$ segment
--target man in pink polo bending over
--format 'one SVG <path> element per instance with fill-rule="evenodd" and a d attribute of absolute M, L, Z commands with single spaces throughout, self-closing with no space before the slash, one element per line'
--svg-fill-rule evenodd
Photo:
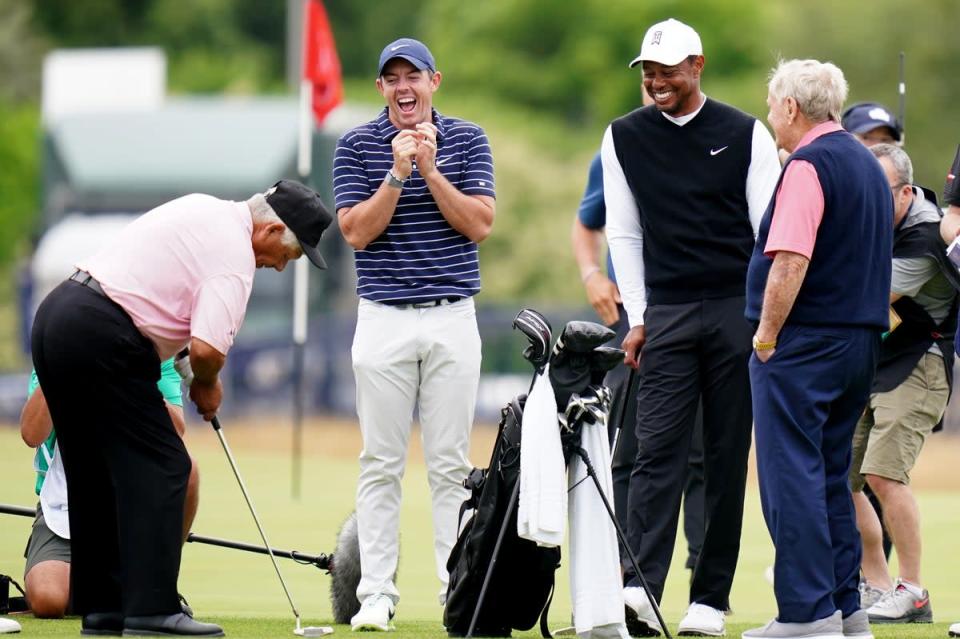
<path fill-rule="evenodd" d="M 75 612 L 82 616 L 82 634 L 223 636 L 220 626 L 196 621 L 181 612 L 176 588 L 181 555 L 183 505 L 191 462 L 157 387 L 161 363 L 189 345 L 193 379 L 188 392 L 203 418 L 211 421 L 221 404 L 222 390 L 218 375 L 244 317 L 256 267 L 271 267 L 279 271 L 304 253 L 319 268 L 326 268 L 316 244 L 332 219 L 315 192 L 296 182 L 283 181 L 241 203 L 199 194 L 188 195 L 153 209 L 131 223 L 102 251 L 76 265 L 77 271 L 49 294 L 37 311 L 32 334 L 33 362 L 57 430 L 68 490 L 72 553 L 71 587 Z"/>

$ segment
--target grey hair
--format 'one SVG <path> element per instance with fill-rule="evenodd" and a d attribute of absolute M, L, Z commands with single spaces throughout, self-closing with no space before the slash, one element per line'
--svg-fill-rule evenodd
<path fill-rule="evenodd" d="M 251 216 L 254 223 L 265 224 L 279 223 L 284 224 L 285 228 L 281 241 L 284 247 L 291 249 L 300 249 L 300 244 L 294 232 L 288 227 L 267 202 L 264 194 L 257 193 L 246 201 L 251 212 Z"/>
<path fill-rule="evenodd" d="M 848 84 L 841 69 L 832 63 L 810 59 L 804 60 L 795 59 L 787 61 L 780 60 L 775 68 L 771 71 L 768 87 L 770 95 L 779 101 L 792 96 L 797 102 L 800 112 L 813 123 L 819 123 L 831 120 L 839 123 L 843 104 L 848 96 Z"/>
<path fill-rule="evenodd" d="M 908 185 L 913 184 L 913 168 L 911 159 L 905 151 L 897 145 L 886 143 L 870 146 L 869 149 L 877 159 L 886 158 L 890 161 L 896 176 L 897 182 L 902 185 Z"/>

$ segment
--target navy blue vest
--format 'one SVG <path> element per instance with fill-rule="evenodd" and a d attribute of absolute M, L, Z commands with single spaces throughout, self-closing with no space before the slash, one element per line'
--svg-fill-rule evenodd
<path fill-rule="evenodd" d="M 884 330 L 888 327 L 893 235 L 893 205 L 891 191 L 880 164 L 870 152 L 849 133 L 837 131 L 822 136 L 792 154 L 787 163 L 796 159 L 806 160 L 815 167 L 824 196 L 825 207 L 808 270 L 787 320 L 788 324 L 877 327 Z M 776 190 L 762 220 L 747 276 L 747 319 L 759 322 L 767 277 L 773 260 L 763 254 L 774 211 Z"/>

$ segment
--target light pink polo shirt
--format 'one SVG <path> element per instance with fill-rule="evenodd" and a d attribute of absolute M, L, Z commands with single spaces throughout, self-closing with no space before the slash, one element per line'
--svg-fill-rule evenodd
<path fill-rule="evenodd" d="M 806 160 L 793 160 L 788 164 L 776 196 L 776 203 L 764 251 L 765 256 L 773 258 L 778 251 L 789 251 L 811 258 L 814 247 L 817 233 L 824 211 L 824 198 L 822 188 L 814 166 Z M 802 137 L 796 148 L 798 149 L 809 144 L 822 135 L 843 129 L 837 122 L 827 121 L 817 125 Z"/>
<path fill-rule="evenodd" d="M 78 263 L 76 267 L 88 272 L 99 281 L 105 293 L 126 311 L 142 334 L 154 342 L 161 361 L 170 358 L 187 345 L 192 337 L 200 339 L 226 355 L 243 321 L 256 267 L 251 241 L 253 226 L 247 203 L 222 200 L 206 195 L 192 193 L 151 210 L 129 224 L 109 245 L 93 256 Z"/>

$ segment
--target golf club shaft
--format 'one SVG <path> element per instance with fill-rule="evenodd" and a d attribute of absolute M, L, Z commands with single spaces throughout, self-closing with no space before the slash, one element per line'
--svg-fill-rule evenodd
<path fill-rule="evenodd" d="M 611 448 L 611 457 L 612 459 L 615 455 L 628 409 L 627 406 L 631 399 L 631 394 L 630 392 L 637 374 L 637 369 L 631 367 L 626 381 L 618 411 L 616 427 Z"/>
<path fill-rule="evenodd" d="M 268 554 L 299 626 L 300 615 L 293 601 L 290 593 L 284 580 L 273 552 L 241 476 L 232 453 L 223 433 L 218 417 L 214 416 L 211 423 L 219 439 L 240 487 L 243 495 L 255 522 Z"/>
<path fill-rule="evenodd" d="M 269 552 L 265 547 L 229 540 L 190 533 L 186 540 L 188 542 L 215 546 L 259 554 L 270 554 L 271 550 L 275 556 L 313 565 L 322 570 L 330 570 L 332 565 L 331 556 L 322 553 L 316 556 L 303 553 L 295 550 L 289 551 L 271 548 Z M 36 510 L 32 508 L 0 503 L 0 514 L 6 514 L 31 518 L 36 517 Z"/>
<path fill-rule="evenodd" d="M 639 567 L 635 554 L 629 545 L 622 529 L 587 453 L 581 446 L 577 446 L 572 449 L 583 461 L 587 474 L 592 480 L 604 505 L 610 519 L 614 526 L 618 539 L 627 553 L 633 569 L 643 588 L 666 638 L 673 639 L 671 635 L 654 596 L 650 589 L 644 576 Z"/>

